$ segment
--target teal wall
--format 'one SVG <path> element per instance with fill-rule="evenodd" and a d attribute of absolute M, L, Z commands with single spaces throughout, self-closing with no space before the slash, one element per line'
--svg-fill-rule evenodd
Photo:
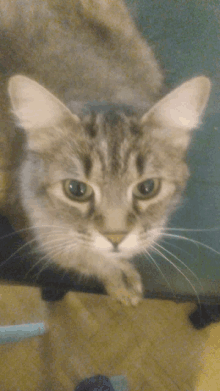
<path fill-rule="evenodd" d="M 151 45 L 165 73 L 167 85 L 171 88 L 192 77 L 203 74 L 211 78 L 213 84 L 211 97 L 201 128 L 194 133 L 187 159 L 190 167 L 191 175 L 186 192 L 184 202 L 174 216 L 170 223 L 170 227 L 196 229 L 201 229 L 206 231 L 175 231 L 170 233 L 183 235 L 202 242 L 220 252 L 220 116 L 220 30 L 219 26 L 220 14 L 220 3 L 216 1 L 192 1 L 171 0 L 167 1 L 140 0 L 132 1 L 126 0 L 142 32 Z M 220 255 L 198 245 L 193 244 L 186 241 L 172 239 L 165 247 L 186 264 L 198 277 L 200 281 L 208 280 L 206 289 L 211 293 L 216 289 L 220 295 Z M 161 257 L 151 253 L 173 288 L 178 290 L 178 284 L 183 286 L 184 292 L 193 293 L 193 289 L 189 282 L 185 279 Z M 154 271 L 149 272 L 149 266 L 146 261 L 141 263 L 142 275 L 146 275 L 146 280 L 149 274 L 155 281 L 160 279 L 160 272 L 153 265 Z M 195 285 L 197 291 L 200 291 L 200 284 L 190 272 L 186 270 L 186 274 Z M 163 252 L 167 257 L 183 270 L 185 269 L 175 257 L 171 257 L 169 253 Z M 171 247 L 174 245 L 180 248 Z M 167 284 L 163 277 L 165 285 Z"/>

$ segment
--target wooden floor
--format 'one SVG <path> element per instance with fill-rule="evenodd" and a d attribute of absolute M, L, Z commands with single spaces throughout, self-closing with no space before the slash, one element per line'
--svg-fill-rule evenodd
<path fill-rule="evenodd" d="M 39 289 L 2 285 L 0 289 L 0 324 L 5 325 L 44 321 L 48 323 L 49 331 L 43 336 L 37 337 L 19 342 L 0 346 L 0 391 L 30 391 L 35 390 L 46 391 L 73 391 L 75 386 L 84 378 L 97 374 L 109 376 L 125 375 L 129 384 L 129 391 L 215 391 L 220 390 L 220 323 L 197 332 L 188 321 L 188 315 L 194 308 L 193 304 L 177 304 L 169 301 L 151 300 L 145 300 L 136 308 L 126 308 L 106 297 L 88 294 L 69 293 L 62 302 L 47 304 L 41 301 Z"/>

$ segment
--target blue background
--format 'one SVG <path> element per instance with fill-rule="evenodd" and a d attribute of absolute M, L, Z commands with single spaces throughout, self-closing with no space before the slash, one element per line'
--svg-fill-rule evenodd
<path fill-rule="evenodd" d="M 127 0 L 128 4 L 140 30 L 151 46 L 163 70 L 166 83 L 170 89 L 175 87 L 188 79 L 202 74 L 210 77 L 212 84 L 212 90 L 210 100 L 204 117 L 202 126 L 194 132 L 187 159 L 189 164 L 191 175 L 183 203 L 173 217 L 169 226 L 179 228 L 200 229 L 205 231 L 168 231 L 169 233 L 183 235 L 195 240 L 200 241 L 220 252 L 220 122 L 220 30 L 219 26 L 220 16 L 220 6 L 218 1 L 194 1 L 172 0 L 167 1 L 142 0 L 132 1 Z M 220 295 L 220 255 L 200 245 L 182 240 L 163 238 L 170 243 L 165 247 L 188 266 L 196 275 L 198 279 L 175 258 L 164 251 L 164 255 L 168 258 L 185 273 L 198 293 L 213 294 Z M 160 256 L 152 253 L 153 257 L 161 269 L 161 273 L 150 259 L 140 259 L 136 261 L 145 282 L 146 290 L 165 290 L 182 293 L 195 294 L 193 287 L 176 269 Z"/>

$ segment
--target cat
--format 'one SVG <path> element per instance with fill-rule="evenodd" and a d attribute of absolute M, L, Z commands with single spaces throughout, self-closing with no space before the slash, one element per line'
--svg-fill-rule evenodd
<path fill-rule="evenodd" d="M 1 112 L 2 134 L 9 133 L 10 148 L 8 168 L 10 178 L 7 200 L 2 208 L 17 228 L 27 228 L 27 239 L 36 249 L 42 262 L 48 260 L 68 270 L 73 270 L 85 276 L 94 276 L 103 283 L 109 295 L 126 305 L 137 305 L 143 296 L 143 285 L 139 274 L 132 263 L 132 257 L 150 250 L 152 245 L 159 240 L 170 216 L 179 203 L 189 175 L 185 159 L 192 132 L 199 125 L 210 94 L 210 80 L 204 76 L 199 76 L 186 82 L 167 94 L 163 93 L 163 77 L 152 51 L 137 30 L 123 2 L 114 0 L 36 1 L 14 2 L 14 14 L 8 4 L 1 2 L 4 36 L 8 46 L 2 52 L 5 68 L 1 79 L 2 83 L 1 101 L 5 100 Z M 6 87 L 8 91 L 9 103 L 6 98 Z M 10 117 L 9 105 L 14 113 Z"/>

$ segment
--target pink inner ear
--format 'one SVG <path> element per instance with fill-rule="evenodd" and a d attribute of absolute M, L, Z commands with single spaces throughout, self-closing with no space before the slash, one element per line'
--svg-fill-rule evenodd
<path fill-rule="evenodd" d="M 180 128 L 184 130 L 188 130 L 196 128 L 199 122 L 199 114 L 191 104 L 187 102 L 183 102 L 183 103 L 178 105 L 177 102 L 173 102 L 173 106 L 171 101 L 167 104 L 163 105 L 157 110 L 155 112 L 154 116 L 157 122 L 158 122 L 164 127 Z"/>
<path fill-rule="evenodd" d="M 198 77 L 183 84 L 167 95 L 152 108 L 142 119 L 142 124 L 150 119 L 161 127 L 166 127 L 177 128 L 185 130 L 190 130 L 196 128 L 199 123 L 201 114 L 202 114 L 208 100 L 210 92 L 210 83 L 208 78 L 204 77 Z"/>
<path fill-rule="evenodd" d="M 45 128 L 51 127 L 61 123 L 63 118 L 69 117 L 75 122 L 79 123 L 78 117 L 72 114 L 66 106 L 47 90 L 36 82 L 26 77 L 17 75 L 11 78 L 9 82 L 9 93 L 11 100 L 13 110 L 23 128 L 27 130 Z"/>

